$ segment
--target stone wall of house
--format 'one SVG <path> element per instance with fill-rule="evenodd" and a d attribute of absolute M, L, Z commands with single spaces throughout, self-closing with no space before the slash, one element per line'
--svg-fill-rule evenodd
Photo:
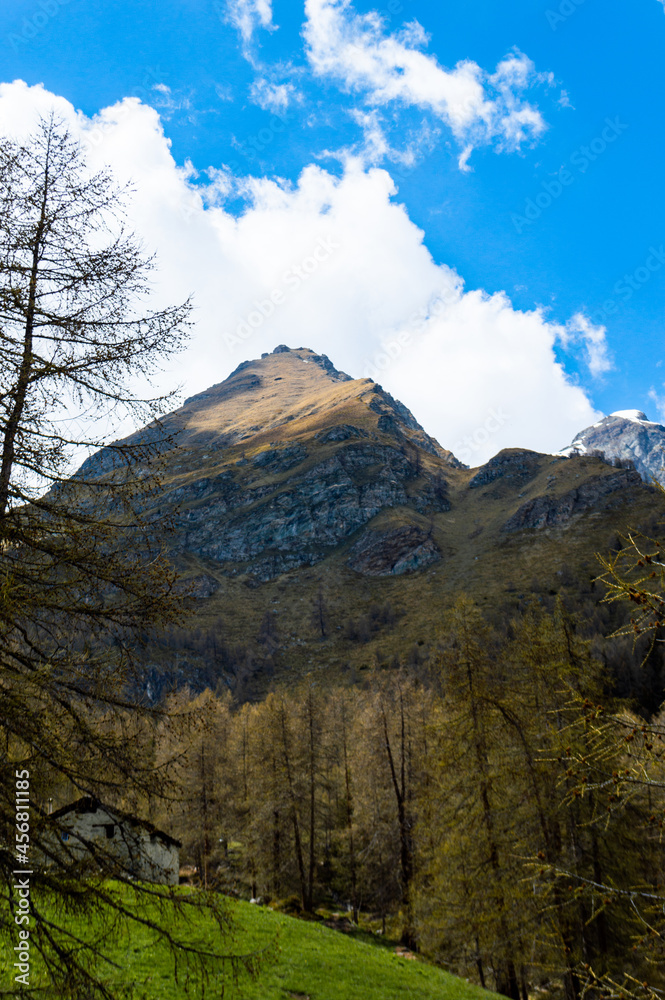
<path fill-rule="evenodd" d="M 178 847 L 163 840 L 159 835 L 151 834 L 146 828 L 140 831 L 141 840 L 138 865 L 137 877 L 149 881 L 177 885 L 179 880 L 179 851 Z"/>
<path fill-rule="evenodd" d="M 101 861 L 106 857 L 121 864 L 129 874 L 143 880 L 174 885 L 178 884 L 179 866 L 179 850 L 177 846 L 140 823 L 119 817 L 100 805 L 95 811 L 78 812 L 73 810 L 59 818 L 63 847 L 75 858 L 83 860 L 90 851 L 85 842 L 93 843 Z"/>

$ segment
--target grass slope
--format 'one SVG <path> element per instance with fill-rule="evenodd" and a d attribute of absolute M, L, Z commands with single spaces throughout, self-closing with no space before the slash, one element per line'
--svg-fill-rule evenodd
<path fill-rule="evenodd" d="M 232 950 L 236 953 L 259 951 L 277 943 L 276 958 L 267 960 L 257 981 L 244 981 L 237 992 L 244 1000 L 390 1000 L 477 1000 L 492 997 L 487 992 L 441 970 L 418 961 L 398 956 L 388 944 L 364 934 L 361 939 L 344 934 L 315 922 L 308 922 L 244 903 L 233 904 L 233 913 L 236 932 Z M 186 995 L 174 982 L 168 955 L 151 949 L 148 942 L 135 939 L 124 957 L 127 975 L 137 983 L 144 984 L 150 1000 L 178 1000 Z M 193 930 L 192 936 L 201 944 L 214 945 L 214 931 Z M 211 985 L 211 995 L 215 995 L 214 980 Z"/>
<path fill-rule="evenodd" d="M 245 903 L 231 903 L 234 932 L 232 942 L 219 943 L 219 933 L 212 921 L 196 913 L 169 921 L 169 930 L 180 939 L 226 953 L 243 954 L 268 950 L 261 972 L 256 982 L 243 978 L 237 988 L 224 995 L 245 1000 L 481 1000 L 490 1000 L 494 995 L 432 966 L 396 955 L 390 943 L 368 934 L 353 937 L 314 922 L 307 922 Z M 194 974 L 186 990 L 187 973 L 182 967 L 176 984 L 171 957 L 166 946 L 155 942 L 154 932 L 134 926 L 129 934 L 124 928 L 105 938 L 103 949 L 106 956 L 119 966 L 119 970 L 106 973 L 110 966 L 102 966 L 109 985 L 119 988 L 133 985 L 140 1000 L 182 1000 L 199 995 Z M 0 962 L 0 990 L 10 987 L 13 980 L 9 956 L 13 952 L 5 944 Z M 228 976 L 223 979 L 213 976 L 206 985 L 205 997 L 219 996 L 223 983 L 228 986 Z M 33 955 L 31 987 L 40 985 L 37 959 Z M 95 930 L 78 925 L 70 929 L 87 938 Z"/>
<path fill-rule="evenodd" d="M 309 923 L 246 904 L 238 904 L 237 915 L 248 939 L 266 943 L 271 935 L 277 933 L 279 950 L 276 964 L 266 969 L 258 982 L 243 988 L 242 995 L 250 1000 L 279 1000 L 283 998 L 308 997 L 312 1000 L 455 1000 L 475 1000 L 492 996 L 478 987 L 426 964 L 398 956 L 388 944 L 364 934 L 362 939 L 354 938 L 316 923 Z"/>

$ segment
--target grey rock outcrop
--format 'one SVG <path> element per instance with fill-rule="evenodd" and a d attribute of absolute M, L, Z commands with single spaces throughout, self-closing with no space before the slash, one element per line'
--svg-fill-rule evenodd
<path fill-rule="evenodd" d="M 537 474 L 539 454 L 531 451 L 518 449 L 505 449 L 489 460 L 487 464 L 481 467 L 469 483 L 469 488 L 472 489 L 491 484 L 500 479 L 509 480 L 512 486 L 522 485 Z"/>
<path fill-rule="evenodd" d="M 323 443 L 336 442 L 348 440 L 354 438 L 367 438 L 367 432 L 359 428 L 349 425 L 336 425 L 328 430 L 317 434 L 315 437 Z"/>
<path fill-rule="evenodd" d="M 624 502 L 627 498 L 625 493 L 621 492 L 632 487 L 642 487 L 642 479 L 635 470 L 623 470 L 613 474 L 593 477 L 578 487 L 560 496 L 550 495 L 542 495 L 526 501 L 504 525 L 502 530 L 507 533 L 511 533 L 528 529 L 541 529 L 563 525 L 576 515 L 596 507 L 600 501 L 614 493 L 620 493 L 619 502 Z"/>
<path fill-rule="evenodd" d="M 380 430 L 406 440 L 405 429 L 411 432 L 409 436 L 411 441 L 417 441 L 418 446 L 429 453 L 441 457 L 446 454 L 437 441 L 428 435 L 405 405 L 396 400 L 379 385 L 375 384 L 372 390 L 372 397 L 369 403 L 369 409 L 379 415 L 378 426 Z M 465 468 L 454 456 L 447 460 L 452 467 Z"/>
<path fill-rule="evenodd" d="M 408 505 L 407 483 L 413 476 L 413 466 L 398 449 L 370 443 L 352 443 L 319 464 L 294 472 L 287 482 L 247 489 L 233 488 L 227 477 L 219 477 L 219 492 L 210 492 L 210 480 L 190 486 L 203 501 L 187 511 L 183 537 L 183 549 L 222 564 L 246 564 L 246 571 L 263 582 L 299 565 L 311 565 L 325 558 L 328 551 L 384 510 Z"/>

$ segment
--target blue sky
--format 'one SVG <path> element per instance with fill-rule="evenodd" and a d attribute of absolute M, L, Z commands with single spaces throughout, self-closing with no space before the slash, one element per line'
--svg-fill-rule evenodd
<path fill-rule="evenodd" d="M 354 375 L 370 374 L 400 396 L 449 448 L 456 446 L 471 465 L 509 443 L 552 450 L 599 413 L 636 406 L 665 421 L 665 204 L 662 194 L 665 100 L 662 78 L 665 14 L 662 0 L 530 0 L 427 3 L 422 0 L 388 0 L 380 5 L 342 0 L 162 0 L 114 0 L 98 5 L 82 0 L 5 0 L 0 13 L 1 81 L 24 81 L 29 90 L 5 87 L 0 105 L 0 127 L 11 133 L 28 105 L 56 99 L 90 141 L 92 161 L 103 158 L 147 192 L 132 221 L 164 258 L 168 288 L 194 292 L 201 305 L 201 328 L 183 368 L 189 391 L 223 378 L 240 361 L 287 339 L 323 350 Z M 292 297 L 239 344 L 234 333 L 322 238 L 339 245 Z M 177 198 L 190 198 L 195 224 L 165 223 L 178 186 Z M 217 241 L 204 266 L 188 267 L 203 243 Z M 448 287 L 438 314 L 431 302 Z M 91 131 L 102 122 L 102 142 Z"/>

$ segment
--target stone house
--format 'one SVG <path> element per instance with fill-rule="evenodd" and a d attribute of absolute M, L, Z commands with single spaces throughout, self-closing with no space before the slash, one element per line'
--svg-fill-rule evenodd
<path fill-rule="evenodd" d="M 181 843 L 149 822 L 113 807 L 107 806 L 92 797 L 86 796 L 54 812 L 50 818 L 56 824 L 61 845 L 68 858 L 80 862 L 83 870 L 87 867 L 120 871 L 136 879 L 177 886 L 179 878 L 179 851 Z"/>

